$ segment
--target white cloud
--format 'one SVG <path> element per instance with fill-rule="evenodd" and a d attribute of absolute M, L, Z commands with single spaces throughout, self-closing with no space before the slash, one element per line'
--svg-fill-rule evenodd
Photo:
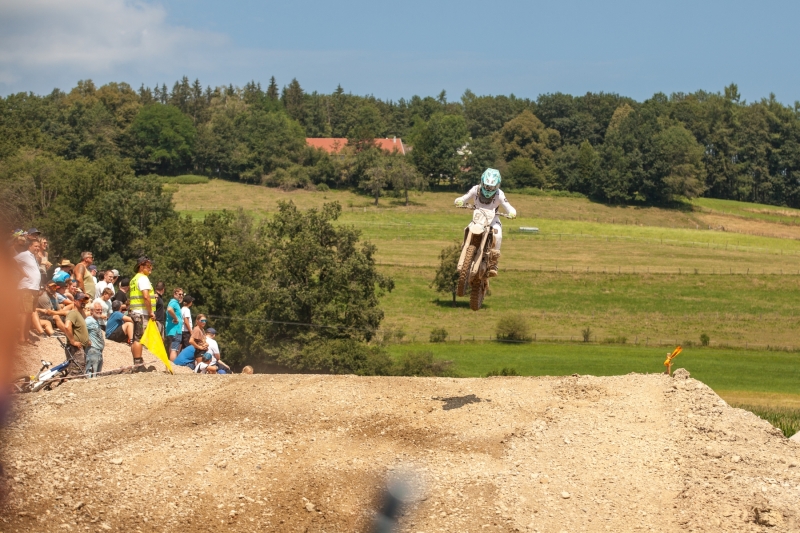
<path fill-rule="evenodd" d="M 52 87 L 67 78 L 106 78 L 121 74 L 140 73 L 148 77 L 177 70 L 197 68 L 205 63 L 208 53 L 230 47 L 230 41 L 223 35 L 169 24 L 163 7 L 149 3 L 120 0 L 18 0 L 0 3 L 0 83 L 9 89 L 16 85 L 47 82 Z M 29 86 L 21 89 L 34 90 L 38 88 Z"/>

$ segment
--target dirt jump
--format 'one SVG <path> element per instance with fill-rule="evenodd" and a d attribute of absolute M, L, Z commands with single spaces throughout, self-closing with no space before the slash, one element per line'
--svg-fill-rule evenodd
<path fill-rule="evenodd" d="M 418 532 L 796 531 L 800 530 L 800 444 L 787 440 L 779 431 L 747 411 L 731 408 L 710 389 L 678 369 L 674 378 L 658 374 L 603 377 L 445 379 L 299 375 L 172 376 L 157 372 L 73 381 L 53 391 L 18 396 L 12 418 L 4 433 L 5 478 L 8 494 L 1 531 L 299 531 L 370 531 L 383 489 L 392 478 L 403 478 L 409 488 L 397 531 Z"/>

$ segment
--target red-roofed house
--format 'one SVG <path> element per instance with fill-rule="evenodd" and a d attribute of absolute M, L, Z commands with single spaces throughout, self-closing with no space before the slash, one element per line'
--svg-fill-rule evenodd
<path fill-rule="evenodd" d="M 338 153 L 342 148 L 348 144 L 347 138 L 306 138 L 306 143 L 315 148 L 322 149 L 332 154 Z M 374 139 L 375 144 L 380 148 L 388 152 L 398 151 L 401 155 L 406 155 L 406 148 L 400 138 L 395 137 L 391 139 Z"/>

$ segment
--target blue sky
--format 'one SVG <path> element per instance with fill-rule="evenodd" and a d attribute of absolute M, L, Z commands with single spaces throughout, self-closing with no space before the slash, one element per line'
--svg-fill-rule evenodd
<path fill-rule="evenodd" d="M 184 74 L 209 86 L 258 80 L 265 86 L 273 74 L 282 86 L 295 77 L 307 91 L 331 92 L 339 83 L 349 92 L 394 100 L 416 94 L 434 96 L 444 89 L 453 101 L 468 88 L 478 94 L 513 94 L 533 98 L 542 93 L 616 92 L 642 101 L 656 92 L 718 91 L 731 82 L 738 83 L 742 96 L 750 102 L 773 93 L 785 104 L 800 100 L 798 2 L 693 1 L 651 2 L 617 0 L 548 2 L 505 0 L 490 2 L 418 1 L 391 2 L 361 1 L 324 2 L 308 0 L 279 1 L 140 0 L 6 0 L 0 3 L 0 94 L 29 90 L 38 93 L 71 88 L 80 79 L 92 78 L 96 83 L 126 81 L 135 87 L 165 82 L 170 85 Z"/>

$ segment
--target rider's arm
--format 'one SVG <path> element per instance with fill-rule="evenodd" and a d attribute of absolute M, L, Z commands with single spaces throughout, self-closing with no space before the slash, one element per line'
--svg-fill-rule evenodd
<path fill-rule="evenodd" d="M 498 191 L 498 194 L 502 194 L 501 199 L 501 205 L 504 209 L 512 218 L 516 217 L 517 213 L 515 208 L 510 204 L 505 196 L 502 191 Z"/>
<path fill-rule="evenodd" d="M 456 205 L 465 205 L 468 201 L 473 200 L 473 204 L 478 187 L 477 185 L 472 188 L 464 195 L 456 199 L 455 202 Z"/>

